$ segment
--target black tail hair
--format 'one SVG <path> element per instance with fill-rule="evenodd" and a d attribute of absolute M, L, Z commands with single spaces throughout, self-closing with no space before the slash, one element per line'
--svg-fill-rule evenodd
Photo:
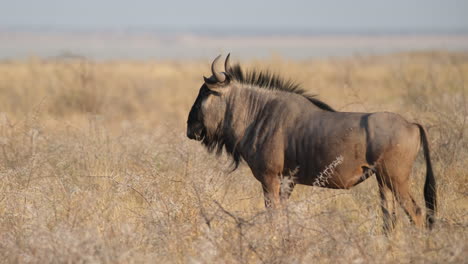
<path fill-rule="evenodd" d="M 435 215 L 437 206 L 437 202 L 436 183 L 432 167 L 430 156 L 429 144 L 427 138 L 426 132 L 422 125 L 415 123 L 418 127 L 420 132 L 421 141 L 423 148 L 424 155 L 426 163 L 426 178 L 424 188 L 424 194 L 425 202 L 427 210 L 426 215 L 426 224 L 429 229 L 431 229 L 435 222 Z"/>

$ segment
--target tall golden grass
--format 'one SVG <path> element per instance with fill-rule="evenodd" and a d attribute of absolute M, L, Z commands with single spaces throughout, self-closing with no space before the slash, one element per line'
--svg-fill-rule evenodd
<path fill-rule="evenodd" d="M 245 165 L 233 173 L 226 156 L 219 159 L 208 154 L 199 143 L 188 140 L 185 136 L 186 117 L 205 75 L 209 75 L 210 61 L 134 61 L 48 60 L 36 58 L 0 62 L 0 258 L 2 262 L 41 263 L 60 262 L 125 263 L 432 263 L 465 262 L 468 257 L 468 158 L 467 121 L 468 53 L 429 52 L 298 61 L 275 57 L 259 61 L 243 61 L 246 67 L 268 68 L 301 83 L 307 89 L 340 111 L 393 111 L 425 125 L 428 131 L 438 186 L 439 202 L 438 223 L 433 231 L 420 230 L 411 225 L 402 211 L 398 211 L 399 225 L 389 237 L 384 236 L 376 180 L 372 178 L 351 190 L 330 190 L 313 187 L 297 187 L 282 214 L 274 218 L 264 209 L 261 188 Z M 423 208 L 422 189 L 425 173 L 424 158 L 419 157 L 413 170 L 412 187 L 419 204 Z"/>

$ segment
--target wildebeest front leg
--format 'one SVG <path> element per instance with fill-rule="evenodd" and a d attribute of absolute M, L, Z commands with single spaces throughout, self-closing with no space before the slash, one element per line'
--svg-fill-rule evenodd
<path fill-rule="evenodd" d="M 278 208 L 280 203 L 280 180 L 278 176 L 274 175 L 266 175 L 263 179 L 262 185 L 264 194 L 265 203 L 265 207 L 268 208 Z"/>

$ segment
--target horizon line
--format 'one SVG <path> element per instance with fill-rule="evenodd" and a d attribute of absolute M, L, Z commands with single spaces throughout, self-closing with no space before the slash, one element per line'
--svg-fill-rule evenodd
<path fill-rule="evenodd" d="M 173 34 L 216 35 L 214 36 L 225 35 L 235 35 L 246 36 L 259 35 L 263 36 L 268 35 L 299 35 L 303 36 L 324 35 L 451 35 L 468 34 L 468 28 L 461 27 L 457 28 L 446 29 L 441 28 L 437 29 L 426 29 L 418 28 L 396 29 L 391 28 L 383 29 L 371 28 L 363 29 L 325 28 L 321 29 L 308 27 L 299 28 L 287 27 L 276 28 L 258 27 L 233 26 L 229 27 L 195 26 L 188 27 L 178 26 L 133 26 L 123 27 L 111 26 L 103 27 L 73 26 L 63 25 L 59 26 L 41 25 L 0 25 L 0 31 L 9 32 L 40 33 L 42 32 L 47 33 L 121 33 L 136 34 L 140 33 Z"/>

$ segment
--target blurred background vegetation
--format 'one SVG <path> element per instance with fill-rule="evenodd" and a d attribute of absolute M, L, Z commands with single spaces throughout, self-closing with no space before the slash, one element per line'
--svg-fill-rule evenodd
<path fill-rule="evenodd" d="M 265 1 L 226 3 L 208 0 L 185 3 L 178 2 L 142 1 L 137 4 L 124 1 L 83 1 L 77 2 L 49 0 L 37 2 L 19 0 L 3 4 L 0 11 L 0 260 L 7 263 L 52 263 L 75 262 L 106 263 L 455 263 L 463 263 L 468 257 L 468 141 L 467 137 L 468 23 L 465 1 L 396 1 L 388 2 L 363 0 L 346 3 L 339 1 Z M 264 208 L 261 187 L 244 164 L 232 173 L 229 159 L 208 154 L 199 143 L 188 140 L 185 135 L 187 115 L 205 76 L 209 76 L 211 61 L 218 53 L 228 53 L 246 68 L 267 69 L 300 83 L 308 91 L 340 111 L 376 112 L 391 111 L 423 124 L 428 132 L 440 200 L 436 228 L 431 231 L 417 229 L 410 224 L 402 210 L 398 211 L 399 224 L 391 237 L 384 236 L 376 179 L 372 178 L 350 190 L 335 190 L 298 186 L 280 214 L 274 219 Z M 412 190 L 419 204 L 423 205 L 422 193 L 425 165 L 421 154 L 412 171 Z"/>

